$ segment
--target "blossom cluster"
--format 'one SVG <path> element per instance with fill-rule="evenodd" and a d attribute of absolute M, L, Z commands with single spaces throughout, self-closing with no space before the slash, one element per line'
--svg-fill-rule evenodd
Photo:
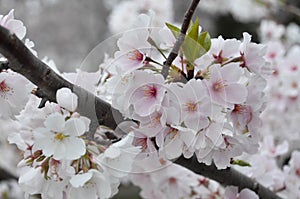
<path fill-rule="evenodd" d="M 194 198 L 255 199 L 259 197 L 247 188 L 238 193 L 237 187 L 228 187 L 224 189 L 221 185 L 171 162 L 182 155 L 186 158 L 196 157 L 198 162 L 210 165 L 214 163 L 218 169 L 223 169 L 237 163 L 241 159 L 248 161 L 252 167 L 238 169 L 262 184 L 288 198 L 299 194 L 299 189 L 296 185 L 299 180 L 299 152 L 294 152 L 288 165 L 281 170 L 275 161 L 289 150 L 282 134 L 289 134 L 290 139 L 297 139 L 299 135 L 297 129 L 299 90 L 298 84 L 299 46 L 295 45 L 290 50 L 286 50 L 294 41 L 295 35 L 300 36 L 299 30 L 294 24 L 288 28 L 264 21 L 260 29 L 263 45 L 251 42 L 251 35 L 243 32 L 242 39 L 225 39 L 221 36 L 211 39 L 208 33 L 203 31 L 197 19 L 191 23 L 184 42 L 176 58 L 170 67 L 166 79 L 162 74 L 167 56 L 176 44 L 179 28 L 170 24 L 159 28 L 150 28 L 156 24 L 155 17 L 142 14 L 131 24 L 135 29 L 122 34 L 117 42 L 117 51 L 112 55 L 108 55 L 97 71 L 92 74 L 79 70 L 74 73 L 61 74 L 50 59 L 43 59 L 52 69 L 70 81 L 107 101 L 128 120 L 122 123 L 115 130 L 100 126 L 95 133 L 90 128 L 91 119 L 77 113 L 78 97 L 68 88 L 60 88 L 56 94 L 56 103 L 44 102 L 34 95 L 36 87 L 22 76 L 8 69 L 0 71 L 0 113 L 1 123 L 10 143 L 16 145 L 22 156 L 19 165 L 19 183 L 27 198 L 32 195 L 39 194 L 44 198 L 109 198 L 116 194 L 121 181 L 126 177 L 134 184 L 142 189 L 141 194 L 142 198 L 172 198 L 175 193 L 177 198 Z M 15 20 L 11 11 L 7 16 L 0 16 L 0 24 L 16 34 L 21 40 L 25 37 L 26 29 L 21 21 Z M 132 0 L 135 10 L 148 9 L 148 0 L 142 5 Z M 25 45 L 36 55 L 33 42 L 26 38 Z M 111 142 L 106 134 L 112 134 L 118 138 Z M 266 109 L 267 100 L 272 102 Z M 275 143 L 273 135 L 276 140 L 280 140 L 280 144 Z M 92 140 L 88 134 L 95 134 Z M 131 1 L 126 1 L 129 7 Z M 165 7 L 160 5 L 157 9 Z"/>

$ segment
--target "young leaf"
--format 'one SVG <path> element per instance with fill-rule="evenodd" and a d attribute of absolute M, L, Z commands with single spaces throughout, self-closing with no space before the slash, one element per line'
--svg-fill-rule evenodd
<path fill-rule="evenodd" d="M 178 38 L 178 36 L 180 32 L 180 28 L 177 27 L 171 24 L 167 23 L 166 24 L 166 25 L 171 31 L 175 37 L 176 38 Z"/>
<path fill-rule="evenodd" d="M 206 30 L 206 32 L 204 32 L 199 35 L 198 42 L 206 51 L 210 51 L 209 50 L 211 46 L 211 39 L 209 34 Z"/>
<path fill-rule="evenodd" d="M 251 167 L 251 164 L 245 161 L 241 160 L 232 160 L 231 163 L 233 165 L 238 165 L 243 167 L 247 167 L 245 166 L 250 167 Z"/>

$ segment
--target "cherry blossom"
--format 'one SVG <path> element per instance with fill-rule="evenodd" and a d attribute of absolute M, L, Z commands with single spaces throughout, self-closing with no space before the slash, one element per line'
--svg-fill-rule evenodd
<path fill-rule="evenodd" d="M 71 118 L 66 121 L 64 116 L 58 113 L 54 113 L 49 116 L 44 122 L 45 128 L 39 128 L 35 130 L 33 134 L 35 142 L 34 148 L 42 150 L 44 155 L 49 157 L 53 155 L 53 158 L 58 160 L 65 159 L 73 160 L 78 158 L 86 153 L 85 143 L 83 139 L 78 137 L 82 135 L 86 132 L 88 128 L 83 120 L 79 118 Z"/>
<path fill-rule="evenodd" d="M 14 19 L 14 9 L 12 9 L 6 16 L 0 15 L 0 25 L 5 27 L 10 30 L 17 35 L 19 39 L 23 39 L 25 37 L 26 31 L 26 27 L 24 26 L 22 21 Z"/>

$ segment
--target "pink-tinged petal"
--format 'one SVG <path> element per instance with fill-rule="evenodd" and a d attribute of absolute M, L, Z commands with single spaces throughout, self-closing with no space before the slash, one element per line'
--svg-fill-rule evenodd
<path fill-rule="evenodd" d="M 226 151 L 216 151 L 213 156 L 214 162 L 217 168 L 220 169 L 225 169 L 230 166 L 231 154 Z"/>
<path fill-rule="evenodd" d="M 166 155 L 167 159 L 173 159 L 178 157 L 182 154 L 183 142 L 178 138 L 180 137 L 176 136 L 167 143 L 166 144 L 164 148 L 164 151 Z"/>
<path fill-rule="evenodd" d="M 238 84 L 230 84 L 224 88 L 226 93 L 224 100 L 227 102 L 235 104 L 239 104 L 245 102 L 247 98 L 248 93 L 247 89 L 244 85 Z"/>
<path fill-rule="evenodd" d="M 81 119 L 77 118 L 72 118 L 68 120 L 67 120 L 65 124 L 65 127 L 64 134 L 72 136 L 80 136 L 84 134 L 86 129 L 86 125 L 85 124 Z"/>
<path fill-rule="evenodd" d="M 220 124 L 214 123 L 212 124 L 208 127 L 208 128 L 205 133 L 206 135 L 211 141 L 214 146 L 220 146 L 223 142 L 224 144 L 224 138 L 223 140 L 222 134 L 223 126 Z"/>
<path fill-rule="evenodd" d="M 242 76 L 243 70 L 239 65 L 239 63 L 233 63 L 226 65 L 221 69 L 222 71 L 222 78 L 228 83 L 232 83 L 230 82 L 236 83 L 240 78 Z"/>
<path fill-rule="evenodd" d="M 237 197 L 238 191 L 238 187 L 233 186 L 229 186 L 228 187 L 227 186 L 225 190 L 225 194 L 224 194 L 226 199 L 236 199 Z"/>
<path fill-rule="evenodd" d="M 214 65 L 209 68 L 210 76 L 209 82 L 213 83 L 219 81 L 219 80 L 223 80 L 222 75 L 221 69 L 220 65 Z"/>
<path fill-rule="evenodd" d="M 150 99 L 144 98 L 142 98 L 134 103 L 134 108 L 136 113 L 141 116 L 143 117 L 151 115 L 152 113 L 160 107 L 160 106 L 161 105 L 156 103 L 157 100 L 153 98 L 148 98 Z"/>
<path fill-rule="evenodd" d="M 65 120 L 64 116 L 58 113 L 54 113 L 49 116 L 48 117 L 44 123 L 45 127 L 55 132 L 62 132 L 64 130 L 65 124 Z"/>
<path fill-rule="evenodd" d="M 243 189 L 240 193 L 238 199 L 259 199 L 258 195 L 254 192 L 248 189 Z"/>
<path fill-rule="evenodd" d="M 204 128 L 208 126 L 209 125 L 209 121 L 207 117 L 201 116 L 201 114 L 197 113 L 199 114 L 196 114 L 192 116 L 187 117 L 184 121 L 184 122 L 187 127 L 196 131 L 200 131 L 199 130 Z"/>

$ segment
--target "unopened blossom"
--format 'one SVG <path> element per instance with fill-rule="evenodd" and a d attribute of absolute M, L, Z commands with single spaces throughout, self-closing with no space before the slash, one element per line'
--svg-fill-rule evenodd
<path fill-rule="evenodd" d="M 62 88 L 58 90 L 56 94 L 57 103 L 62 107 L 72 112 L 74 112 L 76 110 L 78 102 L 78 96 L 73 93 L 72 92 L 69 88 Z"/>
<path fill-rule="evenodd" d="M 79 158 L 86 153 L 86 148 L 85 143 L 83 139 L 79 137 L 87 131 L 88 127 L 84 120 L 80 118 L 71 118 L 66 121 L 65 117 L 58 113 L 54 113 L 47 117 L 44 123 L 45 127 L 41 128 L 35 129 L 33 133 L 35 142 L 34 147 L 42 150 L 44 155 L 48 157 L 53 156 L 54 159 L 59 160 L 63 159 L 74 160 Z"/>

